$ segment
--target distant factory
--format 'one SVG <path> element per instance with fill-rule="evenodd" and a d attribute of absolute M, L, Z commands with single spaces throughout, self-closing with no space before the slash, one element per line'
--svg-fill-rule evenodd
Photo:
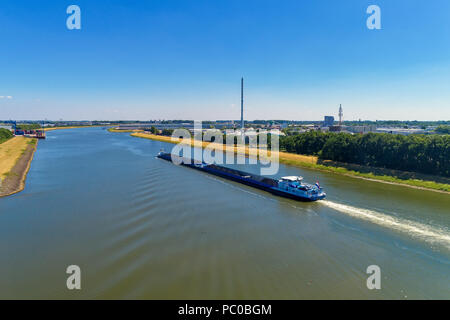
<path fill-rule="evenodd" d="M 338 132 L 357 133 L 363 134 L 371 132 L 376 132 L 378 126 L 374 125 L 343 125 L 343 118 L 344 114 L 343 111 L 342 104 L 339 105 L 338 113 L 339 121 L 338 125 L 334 124 L 334 116 L 324 116 L 323 126 L 319 129 L 323 131 Z"/>
<path fill-rule="evenodd" d="M 23 136 L 33 138 L 44 139 L 46 138 L 45 131 L 39 128 L 27 128 L 27 125 L 24 125 L 25 128 L 21 128 L 21 125 L 17 125 L 16 121 L 5 121 L 4 123 L 0 123 L 0 129 L 5 129 L 11 131 L 11 133 L 15 136 Z"/>
<path fill-rule="evenodd" d="M 364 134 L 373 132 L 378 133 L 385 133 L 406 135 L 415 134 L 430 134 L 434 133 L 434 127 L 427 128 L 407 127 L 403 128 L 386 126 L 380 127 L 376 124 L 369 124 L 359 125 L 355 122 L 351 122 L 351 125 L 344 125 L 343 118 L 344 115 L 342 105 L 340 105 L 338 110 L 339 122 L 336 126 L 334 116 L 324 116 L 324 120 L 320 128 L 314 128 L 321 131 L 338 132 L 344 132 L 356 134 Z"/>
<path fill-rule="evenodd" d="M 334 125 L 335 120 L 334 116 L 326 116 L 325 115 L 323 124 L 321 128 L 322 131 L 338 132 L 342 132 L 346 131 L 346 127 L 344 126 L 343 125 L 343 109 L 341 104 L 338 111 L 339 121 L 338 125 Z"/>
<path fill-rule="evenodd" d="M 324 118 L 323 127 L 330 127 L 334 125 L 334 122 L 335 120 L 333 116 L 325 116 Z"/>

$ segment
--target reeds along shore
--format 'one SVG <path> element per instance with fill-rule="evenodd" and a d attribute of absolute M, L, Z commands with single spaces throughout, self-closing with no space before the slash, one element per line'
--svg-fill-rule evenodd
<path fill-rule="evenodd" d="M 344 164 L 340 165 L 325 161 L 319 161 L 318 157 L 301 155 L 284 152 L 279 152 L 279 162 L 295 166 L 310 168 L 310 169 L 333 173 L 366 180 L 420 189 L 450 194 L 450 184 L 431 180 L 424 180 L 413 178 L 400 178 L 396 175 L 391 175 L 393 171 L 381 168 L 372 168 L 371 173 L 369 167 L 365 167 L 365 172 L 354 170 L 344 167 Z M 130 136 L 176 144 L 182 142 L 182 139 L 173 139 L 172 137 L 156 135 L 135 131 Z M 223 145 L 206 142 L 201 142 L 197 141 L 195 146 L 204 148 L 208 146 L 212 147 L 223 148 Z M 257 150 L 253 150 L 246 147 L 245 152 L 246 156 L 257 154 Z M 415 176 L 415 173 L 406 173 L 405 171 L 404 175 Z M 188 143 L 193 147 L 195 142 L 192 140 Z M 236 146 L 234 151 L 237 152 Z"/>
<path fill-rule="evenodd" d="M 0 177 L 1 181 L 0 188 L 0 197 L 11 195 L 22 191 L 25 187 L 26 178 L 37 146 L 37 139 L 33 139 L 22 137 L 14 137 L 0 145 Z"/>

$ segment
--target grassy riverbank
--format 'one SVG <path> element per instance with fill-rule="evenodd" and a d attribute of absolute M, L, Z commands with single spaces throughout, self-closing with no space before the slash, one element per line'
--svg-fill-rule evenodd
<path fill-rule="evenodd" d="M 0 188 L 0 197 L 10 195 L 24 190 L 26 177 L 37 146 L 37 139 L 31 139 L 23 137 L 14 137 L 0 145 L 0 177 L 1 181 Z"/>
<path fill-rule="evenodd" d="M 370 172 L 362 172 L 348 169 L 343 167 L 318 164 L 300 163 L 296 161 L 291 161 L 286 159 L 280 158 L 280 162 L 290 165 L 305 167 L 322 171 L 334 173 L 351 177 L 363 179 L 371 181 L 379 182 L 421 189 L 446 193 L 450 194 L 450 184 L 436 182 L 436 181 L 416 179 L 401 179 L 395 176 L 377 174 Z M 378 168 L 373 171 L 378 171 L 383 169 Z"/>
<path fill-rule="evenodd" d="M 85 126 L 81 127 L 83 126 L 70 126 L 65 127 L 54 127 L 44 128 L 44 131 L 50 131 L 66 129 L 85 128 L 83 127 Z"/>
<path fill-rule="evenodd" d="M 340 166 L 327 165 L 320 163 L 318 158 L 314 156 L 307 156 L 284 152 L 279 152 L 279 161 L 285 164 L 313 169 L 347 176 L 372 181 L 397 185 L 414 188 L 440 192 L 450 194 L 450 184 L 437 182 L 432 180 L 410 179 L 403 179 L 386 173 L 391 171 L 380 168 L 373 168 L 373 172 L 362 172 L 350 169 Z M 149 134 L 141 132 L 133 132 L 131 136 L 170 143 L 177 143 L 181 142 L 181 139 L 172 139 L 171 137 Z M 213 145 L 223 149 L 223 145 L 219 144 L 212 144 L 208 142 L 197 142 L 196 146 L 204 148 L 209 145 L 213 146 Z M 245 151 L 245 155 L 250 156 L 258 154 L 256 149 L 250 149 L 247 147 Z M 189 144 L 194 147 L 194 142 L 192 139 Z M 237 148 L 235 147 L 233 152 L 237 152 Z M 382 174 L 384 170 L 386 174 Z"/>

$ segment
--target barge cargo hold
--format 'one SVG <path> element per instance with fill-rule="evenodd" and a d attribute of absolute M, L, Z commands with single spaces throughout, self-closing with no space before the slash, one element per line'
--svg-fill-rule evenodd
<path fill-rule="evenodd" d="M 303 178 L 296 176 L 283 177 L 278 180 L 258 175 L 245 172 L 214 164 L 200 163 L 192 163 L 192 159 L 180 158 L 181 165 L 182 165 L 224 178 L 230 180 L 270 192 L 276 195 L 300 201 L 314 201 L 324 199 L 326 194 L 317 182 L 315 185 L 306 184 L 302 182 Z M 172 155 L 169 153 L 160 152 L 156 157 L 172 162 Z"/>

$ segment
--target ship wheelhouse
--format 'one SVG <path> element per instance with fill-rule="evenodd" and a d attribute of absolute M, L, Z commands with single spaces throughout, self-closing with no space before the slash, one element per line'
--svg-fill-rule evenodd
<path fill-rule="evenodd" d="M 283 190 L 294 192 L 303 191 L 303 192 L 307 191 L 306 186 L 302 184 L 303 177 L 297 176 L 285 176 L 287 177 L 283 177 L 279 180 L 278 187 L 279 188 Z"/>
<path fill-rule="evenodd" d="M 278 188 L 284 191 L 286 191 L 290 193 L 297 194 L 305 196 L 309 196 L 320 192 L 319 188 L 316 187 L 308 184 L 302 183 L 303 179 L 303 177 L 299 176 L 285 176 L 287 177 L 283 177 L 279 180 L 278 187 Z"/>

